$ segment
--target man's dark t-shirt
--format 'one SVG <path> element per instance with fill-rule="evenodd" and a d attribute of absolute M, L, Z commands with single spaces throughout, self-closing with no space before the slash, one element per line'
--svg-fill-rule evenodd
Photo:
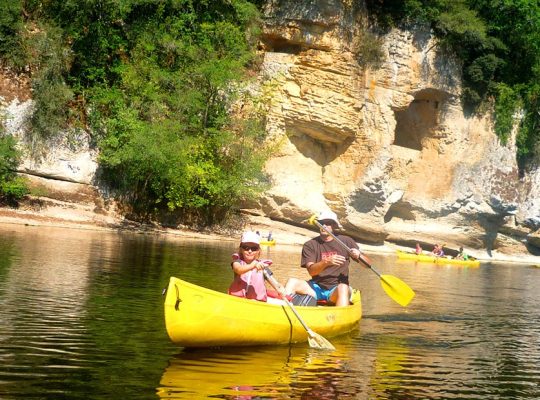
<path fill-rule="evenodd" d="M 308 262 L 316 263 L 324 259 L 330 258 L 334 254 L 342 255 L 346 258 L 345 262 L 339 266 L 334 265 L 326 268 L 318 275 L 312 277 L 313 281 L 326 290 L 331 289 L 339 283 L 349 284 L 349 270 L 350 258 L 348 252 L 335 239 L 328 242 L 323 241 L 320 236 L 306 242 L 302 249 L 301 267 L 306 268 Z M 358 246 L 352 238 L 344 235 L 335 235 L 350 248 L 358 249 Z"/>

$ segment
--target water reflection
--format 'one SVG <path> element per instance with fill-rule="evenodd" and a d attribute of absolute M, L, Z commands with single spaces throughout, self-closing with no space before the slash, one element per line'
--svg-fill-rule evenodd
<path fill-rule="evenodd" d="M 88 292 L 88 258 L 84 246 L 92 247 L 92 242 L 84 242 L 83 246 L 66 232 L 55 240 L 44 241 L 35 236 L 33 231 L 28 231 L 24 244 L 24 251 L 16 248 L 22 244 L 17 240 L 17 246 L 12 246 L 9 261 L 9 268 L 3 267 L 4 274 L 1 286 L 1 299 L 2 319 L 0 323 L 2 344 L 2 362 L 18 365 L 12 376 L 21 379 L 27 374 L 47 375 L 47 369 L 54 368 L 59 372 L 66 364 L 65 359 L 79 359 L 84 343 L 83 339 L 85 328 L 82 322 L 86 312 L 84 305 Z M 23 358 L 25 361 L 21 366 L 18 360 Z"/>
<path fill-rule="evenodd" d="M 9 400 L 23 398 L 51 400 L 68 399 L 100 400 L 105 399 L 199 398 L 334 399 L 536 399 L 540 398 L 540 268 L 519 265 L 483 264 L 478 268 L 398 262 L 393 256 L 369 255 L 380 273 L 395 275 L 411 286 L 418 294 L 407 308 L 400 307 L 386 295 L 374 273 L 356 264 L 351 267 L 351 283 L 362 291 L 363 317 L 357 330 L 345 336 L 331 339 L 338 351 L 329 353 L 310 349 L 307 345 L 245 349 L 185 351 L 172 344 L 167 337 L 164 325 L 162 291 L 171 275 L 214 290 L 225 291 L 231 280 L 230 255 L 237 246 L 236 242 L 200 241 L 158 236 L 25 227 L 0 227 L 0 398 Z M 300 248 L 277 245 L 266 250 L 276 278 L 283 283 L 290 276 L 305 278 L 305 271 L 299 267 Z"/>
<path fill-rule="evenodd" d="M 347 396 L 354 395 L 354 386 L 348 387 L 353 381 L 349 376 L 350 359 L 345 351 L 326 352 L 305 347 L 293 347 L 283 346 L 277 347 L 185 351 L 173 357 L 163 374 L 157 392 L 159 398 L 174 399 L 188 399 L 216 397 L 229 399 L 280 398 L 331 399 L 342 398 L 352 398 Z"/>
<path fill-rule="evenodd" d="M 18 395 L 46 399 L 104 398 L 131 380 L 126 372 L 126 361 L 131 365 L 130 371 L 145 370 L 138 378 L 160 373 L 154 365 L 162 365 L 158 350 L 168 345 L 161 321 L 161 299 L 155 285 L 162 273 L 167 274 L 156 254 L 168 254 L 160 248 L 156 252 L 150 251 L 160 243 L 160 239 L 141 236 L 50 228 L 16 227 L 3 234 L 0 247 L 0 307 L 2 315 L 0 322 L 0 399 Z M 123 392 L 142 393 L 137 380 L 133 380 Z"/>

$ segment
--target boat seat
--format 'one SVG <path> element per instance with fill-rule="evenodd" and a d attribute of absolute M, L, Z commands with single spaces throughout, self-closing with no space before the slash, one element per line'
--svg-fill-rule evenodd
<path fill-rule="evenodd" d="M 294 294 L 292 297 L 292 304 L 299 306 L 316 306 L 317 304 L 317 300 L 313 297 L 309 295 L 305 294 Z"/>

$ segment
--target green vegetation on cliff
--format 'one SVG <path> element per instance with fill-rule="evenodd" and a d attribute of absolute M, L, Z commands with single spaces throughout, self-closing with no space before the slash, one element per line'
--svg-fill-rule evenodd
<path fill-rule="evenodd" d="M 17 149 L 15 139 L 11 136 L 0 137 L 0 203 L 8 203 L 6 204 L 16 203 L 16 201 L 29 193 L 25 179 L 15 174 L 14 172 L 20 161 L 20 153 Z"/>

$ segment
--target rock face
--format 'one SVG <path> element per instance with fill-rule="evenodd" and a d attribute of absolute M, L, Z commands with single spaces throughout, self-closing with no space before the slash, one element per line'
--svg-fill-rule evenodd
<path fill-rule="evenodd" d="M 18 138 L 21 146 L 26 156 L 20 168 L 20 172 L 26 174 L 45 177 L 58 180 L 86 184 L 92 184 L 97 168 L 97 152 L 90 147 L 90 137 L 85 131 L 63 132 L 56 137 L 41 145 L 41 151 L 32 151 L 29 145 L 25 140 L 27 129 L 27 121 L 32 111 L 33 101 L 29 99 L 22 102 L 14 99 L 4 107 L 5 113 L 5 132 Z"/>
<path fill-rule="evenodd" d="M 459 65 L 452 57 L 441 52 L 429 30 L 402 31 L 396 29 L 379 38 L 366 29 L 366 13 L 360 2 L 345 0 L 271 0 L 266 4 L 262 42 L 264 57 L 260 78 L 273 88 L 273 101 L 270 106 L 267 128 L 271 140 L 281 144 L 280 150 L 265 166 L 273 185 L 257 206 L 259 213 L 284 222 L 299 224 L 315 212 L 329 208 L 337 213 L 347 232 L 360 241 L 375 244 L 390 242 L 413 246 L 418 241 L 427 249 L 437 241 L 451 247 L 465 246 L 474 255 L 540 252 L 538 233 L 540 226 L 540 171 L 534 171 L 520 177 L 516 163 L 514 143 L 502 146 L 494 133 L 490 115 L 466 117 L 459 101 L 461 86 Z M 85 185 L 93 185 L 97 168 L 96 156 L 83 133 L 74 138 L 66 133 L 38 160 L 29 157 L 22 166 L 22 173 Z M 0 96 L 6 132 L 23 137 L 25 120 L 32 106 L 27 82 L 19 82 L 17 87 L 3 84 L 0 78 Z M 383 56 L 377 66 L 369 49 L 377 48 L 379 40 Z"/>
<path fill-rule="evenodd" d="M 515 159 L 515 145 L 502 146 L 494 133 L 490 115 L 466 117 L 459 101 L 461 86 L 459 64 L 449 56 L 440 52 L 433 37 L 428 30 L 407 31 L 393 30 L 382 38 L 383 61 L 379 68 L 370 68 L 357 50 L 357 43 L 374 38 L 363 28 L 364 10 L 352 8 L 349 1 L 282 1 L 267 3 L 263 41 L 265 50 L 262 77 L 275 81 L 275 98 L 267 121 L 272 139 L 284 142 L 280 151 L 265 166 L 274 184 L 260 205 L 265 214 L 282 220 L 299 222 L 318 210 L 329 208 L 338 213 L 346 230 L 360 240 L 373 243 L 389 241 L 410 245 L 416 241 L 428 245 L 436 242 L 502 252 L 526 251 L 526 236 L 540 218 L 539 173 L 520 178 Z"/>
<path fill-rule="evenodd" d="M 30 83 L 26 75 L 17 75 L 5 68 L 0 68 L 0 114 L 2 125 L 0 132 L 17 138 L 24 157 L 18 173 L 25 176 L 33 194 L 28 201 L 18 209 L 20 219 L 26 219 L 29 215 L 42 221 L 69 221 L 77 223 L 93 225 L 112 225 L 118 215 L 113 201 L 105 200 L 95 184 L 97 165 L 97 152 L 90 146 L 90 135 L 82 130 L 60 132 L 55 137 L 34 146 L 29 142 L 28 123 L 34 107 L 31 95 Z M 11 210 L 3 210 L 2 215 L 11 218 Z M 34 216 L 37 212 L 40 216 Z"/>

